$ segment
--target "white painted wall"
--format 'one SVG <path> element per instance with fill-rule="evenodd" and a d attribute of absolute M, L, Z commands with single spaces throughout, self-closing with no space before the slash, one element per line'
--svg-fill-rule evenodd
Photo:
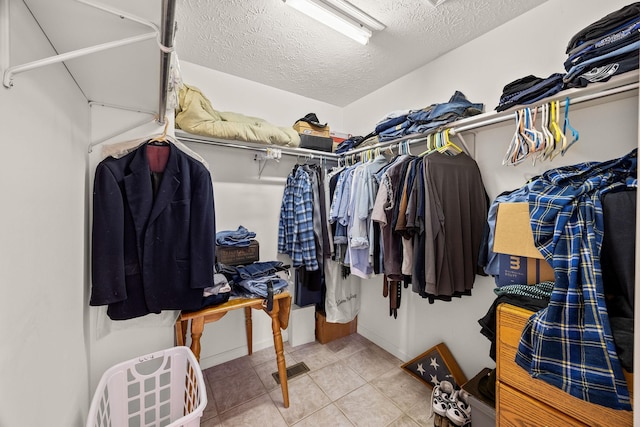
<path fill-rule="evenodd" d="M 349 132 L 364 135 L 374 128 L 376 121 L 390 111 L 397 109 L 418 108 L 435 103 L 446 102 L 455 90 L 460 90 L 473 102 L 483 102 L 489 112 L 497 105 L 503 85 L 529 74 L 546 77 L 555 72 L 562 72 L 566 45 L 573 34 L 603 16 L 625 5 L 626 1 L 601 2 L 594 0 L 550 0 L 542 5 L 355 102 L 344 109 L 344 120 L 349 126 Z M 449 303 L 437 302 L 432 305 L 415 294 L 405 291 L 398 319 L 388 317 L 388 302 L 380 296 L 380 278 L 363 282 L 363 308 L 358 321 L 359 332 L 404 360 L 410 359 L 444 340 L 469 379 L 484 367 L 494 367 L 493 361 L 489 357 L 489 341 L 481 335 L 477 320 L 484 316 L 495 297 L 492 291 L 494 284 L 491 278 L 478 277 L 472 295 Z M 475 140 L 475 157 L 480 167 L 488 194 L 492 200 L 502 191 L 518 188 L 529 178 L 552 167 L 589 160 L 604 160 L 625 154 L 637 145 L 638 114 L 637 97 L 583 109 L 571 108 L 571 122 L 580 132 L 580 141 L 563 157 L 533 166 L 529 163 L 514 167 L 502 167 L 501 161 L 514 130 L 512 122 L 464 135 L 468 142 Z"/>
<path fill-rule="evenodd" d="M 259 170 L 260 164 L 254 160 L 256 152 L 189 142 L 188 146 L 206 159 L 212 172 L 216 210 L 216 225 L 218 230 L 230 230 L 242 225 L 255 232 L 260 245 L 260 260 L 282 260 L 289 263 L 287 256 L 277 254 L 278 221 L 283 190 L 287 176 L 297 161 L 297 157 L 285 156 L 278 162 L 269 160 L 260 175 Z M 222 111 L 232 111 L 262 118 L 277 126 L 291 126 L 298 119 L 311 112 L 315 112 L 320 121 L 329 123 L 331 129 L 342 130 L 342 109 L 331 105 L 212 70 L 182 61 L 181 68 L 184 82 L 197 87 L 208 97 L 215 109 Z M 215 323 L 206 325 L 202 340 L 201 365 L 206 368 L 246 354 L 246 343 L 243 310 L 230 313 Z M 273 345 L 270 317 L 254 311 L 253 318 L 253 351 Z M 283 339 L 288 339 L 288 331 L 283 331 Z"/>
<path fill-rule="evenodd" d="M 101 158 L 99 148 L 87 156 L 86 143 L 119 133 L 110 142 L 158 134 L 162 130 L 151 122 L 123 134 L 125 129 L 149 117 L 100 107 L 91 108 L 62 66 L 56 65 L 16 76 L 14 89 L 0 88 L 1 135 L 6 144 L 0 173 L 0 188 L 7 201 L 1 210 L 0 278 L 8 297 L 0 299 L 0 321 L 6 345 L 0 353 L 0 425 L 49 425 L 53 418 L 59 426 L 83 425 L 88 401 L 102 372 L 117 362 L 173 345 L 171 316 L 111 326 L 99 308 L 88 308 L 89 276 L 90 195 L 95 167 Z M 379 118 L 393 109 L 418 107 L 447 100 L 456 88 L 463 91 L 472 101 L 484 102 L 493 109 L 504 84 L 527 74 L 545 75 L 561 70 L 565 43 L 577 30 L 626 3 L 571 0 L 551 0 L 540 7 L 343 109 L 186 63 L 181 63 L 184 81 L 202 89 L 217 109 L 261 117 L 277 125 L 289 125 L 311 111 L 335 130 L 367 134 Z M 473 296 L 449 303 L 429 304 L 406 291 L 398 319 L 388 318 L 387 302 L 381 295 L 378 279 L 363 283 L 364 294 L 359 324 L 360 332 L 405 360 L 444 340 L 468 377 L 490 364 L 487 340 L 479 334 L 477 320 L 485 313 L 493 299 L 491 279 L 479 279 Z M 262 260 L 276 258 L 277 223 L 284 179 L 297 159 L 289 157 L 267 164 L 260 177 L 253 153 L 192 143 L 190 147 L 206 158 L 213 174 L 218 229 L 231 229 L 241 224 L 259 233 Z M 611 158 L 625 153 L 637 142 L 638 99 L 624 99 L 614 103 L 574 111 L 571 122 L 582 132 L 580 141 L 565 158 L 536 167 L 500 168 L 500 161 L 513 129 L 508 125 L 482 130 L 476 134 L 476 155 L 490 197 L 516 187 L 533 174 L 553 166 L 597 158 Z M 207 326 L 203 337 L 202 364 L 205 368 L 245 354 L 243 314 L 234 312 L 218 322 Z M 53 54 L 49 45 L 22 3 L 12 1 L 12 64 L 22 63 Z M 272 345 L 269 318 L 255 314 L 254 319 L 254 350 Z"/>
<path fill-rule="evenodd" d="M 4 200 L 0 212 L 0 281 L 4 293 L 0 301 L 0 328 L 3 344 L 0 353 L 0 426 L 83 426 L 90 398 L 88 387 L 87 348 L 85 341 L 85 318 L 87 310 L 86 273 L 86 236 L 85 149 L 89 134 L 89 108 L 81 92 L 62 65 L 53 65 L 17 75 L 12 89 L 0 88 L 0 138 L 3 142 L 3 151 L 0 163 L 0 192 Z M 10 2 L 11 65 L 17 65 L 56 54 L 22 2 Z"/>

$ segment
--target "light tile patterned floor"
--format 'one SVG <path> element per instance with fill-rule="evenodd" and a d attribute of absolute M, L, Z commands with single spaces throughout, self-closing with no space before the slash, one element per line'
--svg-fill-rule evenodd
<path fill-rule="evenodd" d="M 430 389 L 400 369 L 401 361 L 358 334 L 354 334 L 324 345 L 315 342 L 295 347 L 285 344 L 285 356 L 287 367 L 303 361 L 311 371 L 288 380 L 290 404 L 289 408 L 284 408 L 280 387 L 271 374 L 277 371 L 274 348 L 267 348 L 256 353 L 204 370 L 207 386 L 208 404 L 201 421 L 201 427 L 238 427 L 242 426 L 275 427 L 283 426 L 310 427 L 350 427 L 354 426 L 371 427 L 433 427 L 433 418 L 429 418 Z"/>

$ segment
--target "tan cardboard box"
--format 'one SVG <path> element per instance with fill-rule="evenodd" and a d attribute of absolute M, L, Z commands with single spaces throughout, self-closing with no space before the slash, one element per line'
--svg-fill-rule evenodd
<path fill-rule="evenodd" d="M 502 286 L 510 284 L 533 284 L 545 281 L 553 281 L 555 277 L 553 268 L 544 258 L 535 246 L 530 225 L 529 206 L 527 202 L 520 203 L 501 203 L 498 208 L 494 237 L 493 251 L 499 254 L 500 266 L 500 273 L 498 277 L 498 285 Z"/>
<path fill-rule="evenodd" d="M 316 312 L 316 339 L 322 344 L 324 344 L 349 335 L 355 333 L 357 330 L 357 317 L 349 323 L 327 323 L 325 314 L 321 312 Z"/>
<path fill-rule="evenodd" d="M 330 128 L 328 125 L 322 128 L 320 127 L 314 126 L 304 121 L 297 121 L 293 126 L 294 130 L 296 130 L 299 134 L 303 135 L 307 135 L 325 137 L 330 138 Z"/>

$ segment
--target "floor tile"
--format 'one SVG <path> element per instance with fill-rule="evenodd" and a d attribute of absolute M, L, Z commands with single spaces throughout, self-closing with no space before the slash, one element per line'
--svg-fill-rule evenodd
<path fill-rule="evenodd" d="M 223 427 L 287 427 L 287 425 L 271 398 L 266 394 L 258 397 L 228 411 L 220 415 Z"/>
<path fill-rule="evenodd" d="M 337 356 L 329 349 L 324 345 L 317 342 L 301 345 L 300 348 L 290 353 L 299 362 L 304 362 L 312 372 L 338 360 Z"/>
<path fill-rule="evenodd" d="M 214 382 L 210 381 L 218 413 L 221 414 L 228 410 L 260 395 L 265 394 L 267 390 L 254 370 L 250 367 L 248 370 L 242 371 L 234 375 L 224 377 Z"/>
<path fill-rule="evenodd" d="M 277 369 L 274 349 L 270 347 L 208 369 L 204 371 L 207 388 L 208 404 L 201 418 L 201 427 L 234 427 L 238 426 L 279 427 L 295 426 L 300 427 L 320 426 L 343 427 L 363 426 L 370 427 L 433 427 L 433 418 L 429 411 L 430 389 L 401 370 L 402 361 L 357 333 L 322 345 L 318 341 L 294 347 L 284 342 L 286 364 L 289 367 L 299 362 L 305 362 L 311 371 L 288 380 L 290 408 L 284 408 L 281 388 L 272 375 Z"/>
<path fill-rule="evenodd" d="M 213 387 L 219 379 L 244 371 L 251 369 L 252 365 L 249 356 L 244 356 L 209 368 L 204 371 L 207 378 Z"/>
<path fill-rule="evenodd" d="M 365 380 L 348 367 L 344 362 L 340 361 L 324 367 L 314 372 L 308 374 L 314 381 L 327 395 L 333 401 L 334 401 L 365 384 Z"/>
<path fill-rule="evenodd" d="M 214 417 L 218 415 L 217 410 L 213 394 L 213 390 L 208 381 L 205 374 L 205 379 L 207 399 L 207 405 L 204 410 L 202 417 L 202 420 L 206 420 Z"/>
<path fill-rule="evenodd" d="M 288 409 L 283 407 L 283 398 L 280 390 L 274 390 L 269 393 L 274 402 L 279 404 L 278 408 L 288 425 L 292 425 L 331 403 L 330 399 L 324 393 L 313 381 L 308 375 L 304 375 L 295 381 L 288 382 L 288 386 L 290 404 Z"/>
<path fill-rule="evenodd" d="M 201 420 L 200 427 L 222 427 L 223 425 L 220 420 L 218 416 L 206 419 L 202 418 Z"/>
<path fill-rule="evenodd" d="M 409 416 L 421 426 L 432 427 L 434 420 L 433 415 L 430 411 L 431 407 L 428 402 L 426 403 L 419 403 L 405 411 L 405 414 Z"/>
<path fill-rule="evenodd" d="M 420 402 L 426 405 L 430 400 L 431 389 L 405 372 L 400 367 L 370 381 L 370 384 L 375 387 L 393 401 L 401 410 L 405 411 Z"/>
<path fill-rule="evenodd" d="M 251 355 L 247 356 L 253 367 L 261 364 L 267 361 L 273 360 L 274 362 L 276 359 L 276 354 L 275 349 L 273 346 L 258 351 L 254 351 Z M 285 357 L 286 360 L 286 354 Z"/>
<path fill-rule="evenodd" d="M 369 348 L 357 352 L 347 358 L 345 362 L 348 366 L 361 376 L 367 381 L 372 380 L 397 367 L 397 365 L 391 362 L 388 357 L 383 356 L 379 351 L 373 351 Z"/>
<path fill-rule="evenodd" d="M 407 415 L 403 415 L 403 416 L 393 422 L 386 427 L 419 427 L 421 426 L 408 416 Z"/>
<path fill-rule="evenodd" d="M 254 367 L 255 371 L 265 387 L 267 391 L 269 391 L 278 388 L 279 390 L 280 386 L 271 374 L 278 371 L 277 364 L 278 363 L 274 360 L 268 361 Z"/>
<path fill-rule="evenodd" d="M 326 344 L 326 347 L 333 351 L 337 358 L 343 359 L 363 349 L 367 348 L 367 342 L 359 338 L 359 335 L 355 334 L 352 334 L 334 341 L 332 341 Z"/>
<path fill-rule="evenodd" d="M 389 399 L 368 383 L 361 387 L 336 401 L 336 406 L 346 415 L 349 420 L 357 426 L 368 427 L 378 426 L 382 427 L 387 425 L 402 415 L 402 411 Z"/>
<path fill-rule="evenodd" d="M 293 425 L 296 427 L 316 427 L 320 426 L 343 427 L 351 427 L 355 426 L 346 417 L 335 405 L 331 404 L 323 408 Z"/>

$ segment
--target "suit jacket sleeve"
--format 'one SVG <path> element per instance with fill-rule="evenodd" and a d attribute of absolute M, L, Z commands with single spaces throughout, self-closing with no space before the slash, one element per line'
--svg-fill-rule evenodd
<path fill-rule="evenodd" d="M 191 288 L 203 288 L 212 286 L 215 260 L 215 221 L 213 187 L 209 171 L 203 167 L 193 189 L 190 229 L 190 237 L 191 243 L 190 247 L 191 271 Z"/>
<path fill-rule="evenodd" d="M 104 305 L 124 300 L 126 299 L 125 272 L 123 249 L 124 223 L 124 206 L 122 192 L 114 175 L 107 166 L 101 163 L 97 167 L 94 181 L 92 251 L 92 288 L 90 305 Z"/>

